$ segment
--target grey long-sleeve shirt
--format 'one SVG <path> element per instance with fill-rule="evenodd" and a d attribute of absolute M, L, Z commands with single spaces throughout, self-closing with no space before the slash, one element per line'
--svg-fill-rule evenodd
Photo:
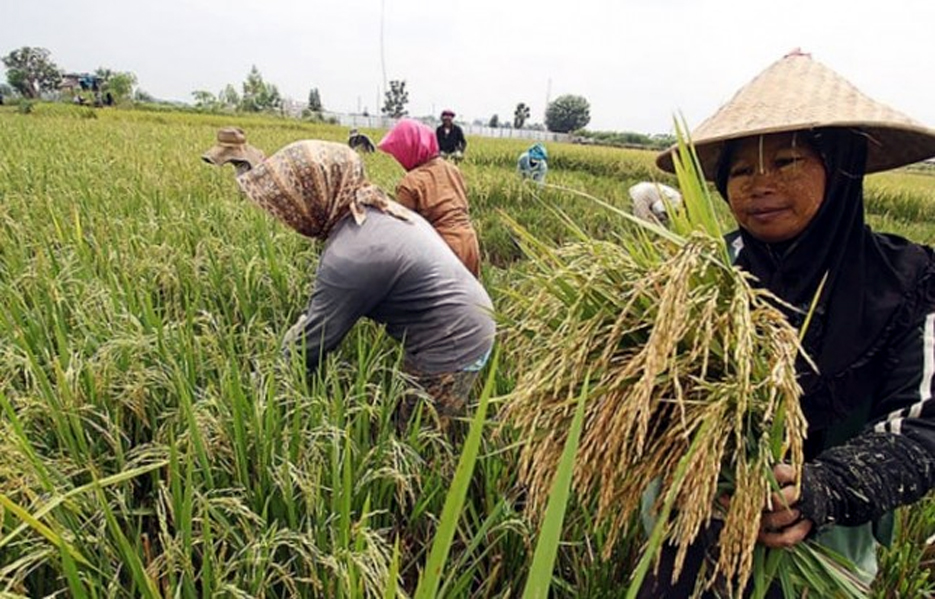
<path fill-rule="evenodd" d="M 359 226 L 349 217 L 340 222 L 329 236 L 320 258 L 314 289 L 306 312 L 286 337 L 287 350 L 293 341 L 304 347 L 308 369 L 316 369 L 322 356 L 335 348 L 358 319 L 365 316 L 385 325 L 388 334 L 403 343 L 408 365 L 421 372 L 431 374 L 463 370 L 487 354 L 492 346 L 495 330 L 491 300 L 482 285 L 464 266 L 440 236 L 422 217 L 410 211 L 410 221 L 404 221 L 368 207 L 366 220 Z"/>

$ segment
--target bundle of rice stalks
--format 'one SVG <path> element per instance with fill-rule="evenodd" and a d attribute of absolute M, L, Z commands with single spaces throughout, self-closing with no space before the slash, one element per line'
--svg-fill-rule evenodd
<path fill-rule="evenodd" d="M 750 276 L 732 266 L 705 187 L 687 148 L 678 174 L 687 212 L 674 214 L 672 231 L 648 224 L 615 241 L 595 241 L 569 223 L 579 241 L 554 250 L 514 223 L 510 223 L 533 266 L 512 291 L 505 317 L 508 334 L 505 345 L 516 358 L 517 388 L 506 400 L 504 419 L 525 440 L 521 453 L 521 477 L 529 491 L 529 505 L 535 514 L 543 508 L 571 425 L 578 397 L 584 392 L 585 412 L 572 483 L 580 504 L 596 510 L 596 524 L 608 530 L 604 553 L 609 556 L 649 487 L 659 485 L 655 526 L 633 582 L 636 587 L 665 541 L 677 546 L 676 577 L 688 547 L 714 518 L 723 520 L 717 565 L 700 580 L 699 589 L 725 579 L 737 594 L 751 578 L 762 593 L 775 575 L 787 586 L 788 572 L 808 571 L 821 556 L 806 548 L 767 559 L 755 545 L 763 511 L 777 486 L 773 466 L 785 461 L 801 472 L 806 423 L 798 402 L 801 391 L 796 381 L 795 361 L 800 351 L 798 335 L 777 307 L 779 300 L 751 284 Z M 732 495 L 728 509 L 721 508 L 716 498 L 725 493 Z M 804 556 L 795 568 L 795 554 Z"/>

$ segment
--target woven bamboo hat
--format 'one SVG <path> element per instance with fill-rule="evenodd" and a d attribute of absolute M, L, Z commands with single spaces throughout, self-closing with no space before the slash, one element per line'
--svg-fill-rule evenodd
<path fill-rule="evenodd" d="M 899 112 L 868 97 L 831 69 L 812 59 L 810 55 L 795 50 L 770 66 L 740 90 L 712 116 L 700 124 L 691 134 L 706 179 L 713 180 L 721 152 L 726 141 L 755 135 L 829 127 L 853 128 L 862 132 L 868 137 L 867 173 L 882 171 L 913 163 L 935 155 L 935 131 Z M 669 172 L 674 172 L 673 158 L 678 146 L 672 146 L 657 156 L 657 166 Z"/>
<path fill-rule="evenodd" d="M 202 160 L 210 164 L 221 166 L 232 161 L 247 162 L 251 167 L 255 167 L 266 158 L 263 152 L 246 142 L 246 138 L 242 129 L 235 127 L 225 127 L 218 130 L 216 144 L 202 155 Z"/>

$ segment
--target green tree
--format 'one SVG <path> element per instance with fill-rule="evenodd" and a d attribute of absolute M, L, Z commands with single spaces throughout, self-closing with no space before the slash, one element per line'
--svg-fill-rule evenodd
<path fill-rule="evenodd" d="M 521 102 L 517 104 L 513 117 L 513 127 L 517 129 L 521 129 L 530 116 L 530 108 L 525 103 Z"/>
<path fill-rule="evenodd" d="M 568 133 L 585 127 L 590 120 L 590 107 L 588 102 L 584 97 L 569 94 L 560 96 L 547 107 L 545 118 L 545 124 L 549 131 L 561 133 Z"/>
<path fill-rule="evenodd" d="M 489 127 L 494 128 L 498 128 L 500 124 L 499 122 L 499 118 L 497 114 L 494 114 L 490 119 L 487 125 Z"/>
<path fill-rule="evenodd" d="M 659 133 L 651 135 L 652 148 L 661 150 L 665 149 L 677 143 L 677 136 L 670 134 L 657 134 Z"/>
<path fill-rule="evenodd" d="M 157 102 L 157 99 L 152 95 L 144 90 L 137 88 L 133 96 L 133 100 L 136 102 L 148 103 L 152 103 Z"/>
<path fill-rule="evenodd" d="M 192 95 L 195 101 L 195 107 L 200 110 L 213 111 L 220 107 L 217 97 L 211 92 L 204 90 L 197 90 L 192 92 Z"/>
<path fill-rule="evenodd" d="M 282 99 L 276 86 L 265 82 L 258 68 L 254 64 L 242 86 L 241 109 L 248 112 L 256 112 L 278 110 L 282 104 Z"/>
<path fill-rule="evenodd" d="M 223 90 L 219 93 L 217 98 L 218 102 L 222 108 L 230 110 L 235 110 L 241 105 L 241 99 L 235 87 L 231 84 L 227 84 Z"/>
<path fill-rule="evenodd" d="M 10 85 L 26 98 L 37 98 L 44 92 L 51 92 L 56 91 L 61 80 L 61 74 L 60 70 L 50 57 L 50 53 L 46 48 L 30 47 L 24 47 L 11 52 L 1 60 L 7 68 L 7 80 Z"/>
<path fill-rule="evenodd" d="M 318 88 L 312 88 L 309 93 L 308 100 L 308 110 L 313 113 L 319 113 L 323 111 L 323 107 Z"/>
<path fill-rule="evenodd" d="M 116 73 L 112 69 L 103 67 L 99 67 L 94 74 L 98 79 L 100 79 L 102 84 L 106 85 L 110 80 Z"/>
<path fill-rule="evenodd" d="M 131 72 L 119 72 L 113 74 L 105 84 L 104 89 L 109 90 L 116 100 L 119 101 L 132 98 L 134 89 L 138 81 L 136 75 Z"/>
<path fill-rule="evenodd" d="M 390 89 L 385 92 L 385 102 L 382 108 L 382 113 L 387 116 L 394 118 L 400 118 L 407 115 L 406 105 L 409 99 L 408 92 L 405 88 L 406 84 L 405 80 L 392 80 L 390 83 Z"/>

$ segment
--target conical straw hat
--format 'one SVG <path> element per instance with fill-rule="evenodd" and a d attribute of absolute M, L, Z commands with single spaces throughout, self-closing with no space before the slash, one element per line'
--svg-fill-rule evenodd
<path fill-rule="evenodd" d="M 841 76 L 804 53 L 793 51 L 769 67 L 736 93 L 733 98 L 691 133 L 706 179 L 713 180 L 718 160 L 725 141 L 755 135 L 827 127 L 847 127 L 859 130 L 868 136 L 867 173 L 883 171 L 919 161 L 935 155 L 935 131 L 899 112 L 868 97 Z M 657 165 L 664 170 L 674 173 L 673 156 L 678 147 L 672 146 L 657 157 Z"/>

